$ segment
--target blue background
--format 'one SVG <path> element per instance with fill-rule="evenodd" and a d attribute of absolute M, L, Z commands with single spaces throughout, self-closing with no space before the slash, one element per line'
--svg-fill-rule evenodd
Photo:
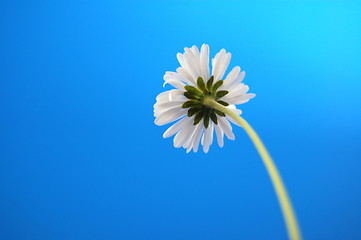
<path fill-rule="evenodd" d="M 245 81 L 257 97 L 241 107 L 243 115 L 259 133 L 269 149 L 286 183 L 300 222 L 304 239 L 361 239 L 361 3 L 354 1 L 64 1 L 1 1 L 0 7 L 0 239 L 206 239 L 287 239 L 286 230 L 274 191 L 264 167 L 252 144 L 242 129 L 235 127 L 236 141 L 226 140 L 223 150 L 213 144 L 208 155 L 202 152 L 186 154 L 184 150 L 173 148 L 171 139 L 161 138 L 167 126 L 159 127 L 154 124 L 153 107 L 156 95 L 164 90 L 162 77 L 165 71 L 174 71 L 178 66 L 175 55 L 186 47 L 209 43 L 212 56 L 223 47 L 232 53 L 231 68 L 239 64 L 247 73 Z"/>

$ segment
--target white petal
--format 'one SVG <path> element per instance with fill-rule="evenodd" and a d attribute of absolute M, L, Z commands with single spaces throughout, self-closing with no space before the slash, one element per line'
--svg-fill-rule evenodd
<path fill-rule="evenodd" d="M 182 67 L 180 67 L 176 69 L 177 73 L 178 73 L 184 77 L 185 78 L 189 80 L 192 84 L 189 85 L 196 85 L 196 81 L 194 77 L 184 68 Z"/>
<path fill-rule="evenodd" d="M 218 145 L 221 147 L 225 146 L 224 145 L 224 141 L 223 139 L 224 133 L 222 129 L 219 125 L 218 123 L 216 126 L 215 124 L 215 128 L 217 137 Z"/>
<path fill-rule="evenodd" d="M 250 99 L 254 98 L 255 96 L 256 98 L 256 94 L 252 93 L 249 93 L 245 95 Z"/>
<path fill-rule="evenodd" d="M 233 140 L 235 139 L 235 137 L 232 131 L 232 127 L 227 119 L 223 117 L 219 117 L 221 118 L 218 118 L 218 122 L 220 126 L 228 138 L 228 139 Z"/>
<path fill-rule="evenodd" d="M 183 146 L 185 149 L 186 147 L 186 151 L 188 154 L 191 150 L 193 146 L 193 143 L 194 139 L 197 129 L 198 124 L 197 126 L 192 125 L 194 126 L 192 132 L 191 131 L 190 136 L 188 140 Z"/>
<path fill-rule="evenodd" d="M 185 126 L 187 126 L 190 122 L 190 118 L 186 117 L 184 117 L 184 118 L 180 120 L 174 124 L 165 131 L 163 135 L 163 138 L 167 138 L 173 135 Z"/>
<path fill-rule="evenodd" d="M 179 131 L 174 138 L 174 147 L 178 148 L 180 147 L 187 141 L 191 131 L 193 130 L 192 125 L 193 127 L 193 124 L 189 124 L 185 126 L 184 127 L 184 128 Z"/>
<path fill-rule="evenodd" d="M 223 49 L 218 53 L 217 53 L 214 59 L 214 61 L 212 61 L 212 68 L 213 72 L 214 80 L 217 81 L 222 79 L 225 72 L 229 64 L 231 58 L 231 54 L 230 53 L 226 53 L 225 49 Z"/>
<path fill-rule="evenodd" d="M 239 109 L 237 109 L 235 105 L 231 104 L 228 106 L 226 107 L 230 109 L 233 111 L 233 112 L 239 115 L 243 114 L 241 113 L 243 112 Z"/>
<path fill-rule="evenodd" d="M 172 110 L 173 112 L 182 110 L 186 110 L 181 107 L 183 105 L 178 104 L 173 106 L 167 107 L 163 107 L 155 106 L 154 111 L 154 116 L 157 117 L 162 116 L 160 115 L 169 114 L 166 112 L 170 112 Z M 174 109 L 176 110 L 173 110 Z"/>
<path fill-rule="evenodd" d="M 226 116 L 226 119 L 236 125 L 240 127 L 242 127 L 239 123 L 232 118 L 228 116 Z"/>
<path fill-rule="evenodd" d="M 222 86 L 220 87 L 223 89 L 224 89 L 231 83 L 235 80 L 240 72 L 241 68 L 238 66 L 237 66 L 233 68 L 229 73 L 225 79 Z"/>
<path fill-rule="evenodd" d="M 187 67 L 186 66 L 183 56 L 181 53 L 177 53 L 176 56 L 178 61 L 183 68 Z"/>
<path fill-rule="evenodd" d="M 223 62 L 222 60 L 221 64 L 217 77 L 215 79 L 221 80 L 223 77 L 229 65 L 231 57 L 231 53 L 227 53 L 224 57 Z"/>
<path fill-rule="evenodd" d="M 220 52 L 218 52 L 212 60 L 212 74 L 215 78 L 216 74 L 217 76 L 219 71 L 220 65 L 220 61 L 224 60 L 223 59 L 224 54 L 225 56 L 225 49 L 221 49 Z M 215 81 L 218 79 L 214 79 Z"/>
<path fill-rule="evenodd" d="M 203 150 L 206 154 L 209 150 L 209 148 L 213 141 L 213 137 L 214 125 L 213 123 L 209 123 L 208 129 L 207 127 L 203 136 L 202 142 L 203 146 Z"/>
<path fill-rule="evenodd" d="M 164 78 L 165 82 L 171 85 L 176 88 L 181 89 L 179 90 L 184 90 L 184 88 L 185 84 L 182 82 L 172 77 L 166 76 L 165 74 Z M 164 88 L 164 85 L 163 86 Z"/>
<path fill-rule="evenodd" d="M 186 153 L 189 153 L 192 149 L 193 148 L 189 147 L 186 149 Z"/>
<path fill-rule="evenodd" d="M 225 96 L 224 95 L 224 99 L 229 99 L 235 97 L 233 96 L 237 96 L 245 94 L 249 89 L 250 88 L 246 85 L 242 83 L 238 85 L 231 89 L 229 89 L 229 93 Z"/>
<path fill-rule="evenodd" d="M 229 99 L 228 102 L 228 103 L 233 104 L 242 104 L 247 102 L 251 99 L 255 97 L 256 95 L 252 93 L 247 93 L 249 94 L 239 95 Z"/>
<path fill-rule="evenodd" d="M 195 144 L 199 145 L 199 140 L 198 138 L 198 142 L 195 142 L 197 138 L 200 134 L 202 130 L 202 124 L 197 124 L 194 129 L 191 135 L 190 141 L 188 141 L 187 145 L 183 146 L 188 149 L 187 150 L 186 152 L 189 153 L 194 147 Z"/>
<path fill-rule="evenodd" d="M 159 101 L 155 103 L 153 107 L 156 109 L 156 108 L 159 109 L 169 108 L 178 107 L 183 105 L 184 101 L 169 101 L 159 102 Z"/>
<path fill-rule="evenodd" d="M 197 152 L 198 150 L 200 139 L 202 135 L 204 129 L 204 125 L 202 124 L 198 124 L 197 126 L 197 130 L 195 134 L 193 143 L 193 147 L 192 147 L 194 152 Z"/>
<path fill-rule="evenodd" d="M 191 146 L 193 142 L 192 141 L 193 137 L 194 138 L 195 131 L 196 133 L 196 127 L 199 125 L 195 125 L 191 124 L 188 126 L 190 130 L 187 138 L 185 142 L 184 140 L 183 147 L 183 148 L 187 148 L 188 150 L 190 144 Z"/>
<path fill-rule="evenodd" d="M 173 99 L 177 99 L 177 98 L 185 100 L 188 99 L 183 95 L 184 93 L 184 91 L 177 89 L 171 89 L 173 90 L 165 91 L 157 95 L 156 100 L 158 101 L 162 101 L 166 100 L 167 101 L 171 101 Z"/>
<path fill-rule="evenodd" d="M 206 81 L 210 78 L 209 73 L 210 75 L 209 66 L 209 47 L 207 44 L 203 44 L 201 48 L 200 57 L 200 63 L 201 73 L 202 78 Z"/>
<path fill-rule="evenodd" d="M 186 55 L 190 63 L 193 68 L 197 78 L 200 76 L 201 76 L 200 63 L 200 54 L 198 48 L 195 46 L 193 46 L 193 47 L 189 49 L 190 48 L 185 48 L 185 52 L 184 55 Z"/>
<path fill-rule="evenodd" d="M 170 114 L 174 112 L 175 113 L 177 112 L 182 108 L 178 106 L 177 107 L 163 108 L 157 108 L 159 107 L 154 108 L 154 117 L 159 118 L 157 117 L 164 116 Z"/>
<path fill-rule="evenodd" d="M 189 71 L 189 72 L 193 74 L 196 79 L 199 75 L 196 65 L 197 65 L 197 61 L 195 60 L 193 55 L 190 49 L 188 48 L 184 48 L 185 53 L 183 54 L 183 58 L 186 62 L 187 64 L 187 68 Z"/>
<path fill-rule="evenodd" d="M 166 98 L 164 97 L 168 96 L 169 92 L 173 90 L 168 90 L 170 91 L 166 91 L 162 92 L 156 96 L 156 100 L 159 101 L 161 99 Z"/>
<path fill-rule="evenodd" d="M 240 72 L 238 76 L 231 82 L 229 83 L 227 87 L 229 88 L 233 88 L 235 86 L 239 84 L 243 81 L 246 74 L 246 73 L 247 72 L 244 71 Z"/>
<path fill-rule="evenodd" d="M 169 110 L 160 114 L 155 120 L 155 124 L 160 126 L 174 121 L 186 115 L 187 111 L 186 109 L 177 108 L 173 108 Z"/>
<path fill-rule="evenodd" d="M 227 108 L 231 109 L 235 114 L 240 115 L 242 114 L 242 112 L 239 108 L 238 110 L 235 105 L 231 104 L 232 105 L 227 106 Z M 227 115 L 226 118 L 227 120 L 240 127 L 242 127 L 237 121 Z"/>
<path fill-rule="evenodd" d="M 178 53 L 177 56 L 177 58 L 181 65 L 183 69 L 187 71 L 191 77 L 191 79 L 195 81 L 197 79 L 196 72 L 193 67 L 188 56 L 184 54 Z"/>
<path fill-rule="evenodd" d="M 232 104 L 230 105 L 226 108 L 230 108 L 235 114 L 240 115 L 242 114 L 242 112 L 239 108 L 238 110 L 235 105 Z M 242 127 L 238 122 L 229 116 L 227 114 L 226 118 L 227 120 L 236 125 L 240 127 Z"/>
<path fill-rule="evenodd" d="M 177 79 L 177 80 L 187 84 L 192 84 L 192 81 L 180 74 L 181 73 L 168 71 L 164 74 L 166 75 L 173 78 Z"/>

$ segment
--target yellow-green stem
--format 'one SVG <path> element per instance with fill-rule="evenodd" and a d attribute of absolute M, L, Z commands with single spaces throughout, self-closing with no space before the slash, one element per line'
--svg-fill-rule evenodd
<path fill-rule="evenodd" d="M 270 176 L 272 182 L 281 207 L 284 218 L 286 225 L 289 237 L 292 240 L 300 240 L 302 239 L 298 225 L 297 220 L 285 187 L 283 183 L 280 175 L 267 150 L 255 131 L 253 129 L 244 119 L 232 111 L 231 109 L 227 108 L 213 100 L 212 98 L 204 98 L 203 104 L 218 110 L 224 113 L 235 120 L 242 126 L 253 142 L 262 159 L 267 170 Z"/>

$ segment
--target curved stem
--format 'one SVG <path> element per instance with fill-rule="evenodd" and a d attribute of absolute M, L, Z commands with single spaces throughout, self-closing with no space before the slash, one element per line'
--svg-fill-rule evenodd
<path fill-rule="evenodd" d="M 280 175 L 267 150 L 255 131 L 253 129 L 244 119 L 232 111 L 231 109 L 227 108 L 210 98 L 205 98 L 203 103 L 208 106 L 218 110 L 226 114 L 238 122 L 242 126 L 253 142 L 263 161 L 268 172 L 275 190 L 280 205 L 282 210 L 283 215 L 286 225 L 288 233 L 290 239 L 295 240 L 302 240 L 301 236 L 296 218 L 289 198 L 285 187 L 283 183 Z"/>

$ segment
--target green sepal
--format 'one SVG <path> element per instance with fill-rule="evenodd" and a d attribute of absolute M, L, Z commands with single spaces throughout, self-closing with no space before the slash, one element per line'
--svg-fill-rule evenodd
<path fill-rule="evenodd" d="M 228 95 L 228 91 L 224 90 L 221 90 L 217 92 L 216 95 L 216 99 L 218 99 L 226 95 L 227 93 Z"/>
<path fill-rule="evenodd" d="M 220 100 L 216 101 L 220 104 L 224 106 L 228 106 L 229 104 L 227 102 Z"/>
<path fill-rule="evenodd" d="M 204 111 L 201 111 L 197 113 L 194 119 L 194 121 L 193 125 L 197 125 L 202 119 L 204 115 Z"/>
<path fill-rule="evenodd" d="M 200 90 L 193 86 L 188 86 L 188 85 L 184 87 L 187 91 L 188 92 L 194 95 L 201 96 L 203 94 Z"/>
<path fill-rule="evenodd" d="M 210 117 L 208 112 L 207 115 L 206 113 L 203 121 L 205 128 L 208 128 L 209 124 Z"/>
<path fill-rule="evenodd" d="M 218 124 L 218 120 L 216 114 L 215 115 L 214 111 L 212 111 L 210 116 L 212 120 L 215 124 Z"/>
<path fill-rule="evenodd" d="M 216 92 L 219 87 L 223 84 L 223 80 L 220 80 L 218 81 L 213 85 L 212 90 L 213 93 Z"/>
<path fill-rule="evenodd" d="M 189 117 L 190 117 L 202 110 L 202 108 L 200 107 L 193 107 L 189 109 L 187 115 Z"/>
<path fill-rule="evenodd" d="M 226 114 L 218 110 L 214 109 L 214 112 L 219 115 L 223 117 L 226 117 Z"/>
<path fill-rule="evenodd" d="M 198 88 L 204 92 L 208 91 L 207 90 L 204 82 L 202 78 L 200 77 L 198 77 L 197 82 L 197 84 Z"/>
<path fill-rule="evenodd" d="M 190 100 L 188 101 L 184 103 L 183 102 L 182 108 L 188 108 L 193 107 L 199 105 L 199 101 L 195 100 Z"/>
<path fill-rule="evenodd" d="M 184 96 L 189 99 L 194 99 L 192 100 L 198 99 L 195 95 L 188 92 L 184 92 Z"/>
<path fill-rule="evenodd" d="M 214 76 L 211 76 L 209 80 L 207 82 L 207 87 L 208 91 L 209 91 L 213 90 L 211 89 L 213 84 L 214 78 Z"/>

